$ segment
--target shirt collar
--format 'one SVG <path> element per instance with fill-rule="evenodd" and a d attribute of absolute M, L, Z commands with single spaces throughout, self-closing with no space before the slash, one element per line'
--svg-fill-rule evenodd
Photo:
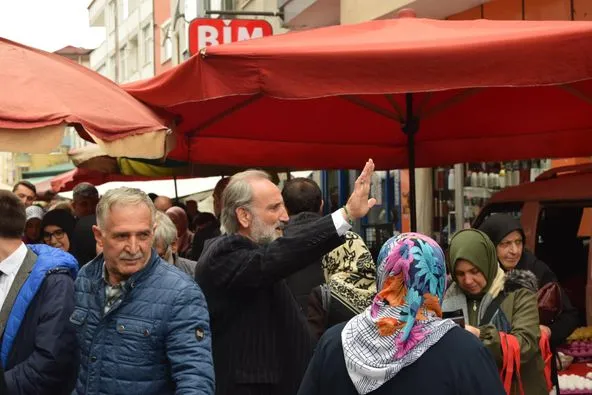
<path fill-rule="evenodd" d="M 10 275 L 16 273 L 19 269 L 26 256 L 28 250 L 25 244 L 21 243 L 19 247 L 10 255 L 7 258 L 0 262 L 0 271 L 5 274 Z"/>
<path fill-rule="evenodd" d="M 102 276 L 103 280 L 108 286 L 115 287 L 123 287 L 126 283 L 126 281 L 125 280 L 121 281 L 116 285 L 111 285 L 111 284 L 108 280 L 108 273 L 106 267 L 105 262 L 103 262 Z"/>

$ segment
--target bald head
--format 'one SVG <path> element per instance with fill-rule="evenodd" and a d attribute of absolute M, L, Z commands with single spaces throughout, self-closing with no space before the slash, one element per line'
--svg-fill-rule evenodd
<path fill-rule="evenodd" d="M 159 211 L 164 212 L 173 206 L 173 203 L 171 199 L 165 196 L 158 196 L 154 201 L 155 208 Z"/>

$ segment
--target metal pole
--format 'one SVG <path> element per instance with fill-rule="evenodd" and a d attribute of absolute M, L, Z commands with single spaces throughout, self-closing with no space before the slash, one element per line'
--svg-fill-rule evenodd
<path fill-rule="evenodd" d="M 456 231 L 459 231 L 463 229 L 464 221 L 464 164 L 454 164 L 454 174 L 455 178 L 454 183 L 455 189 L 454 193 L 455 205 L 455 217 Z"/>
<path fill-rule="evenodd" d="M 410 227 L 412 232 L 417 232 L 416 197 L 415 156 L 415 135 L 419 128 L 419 120 L 413 113 L 413 93 L 406 93 L 406 118 L 405 123 L 402 127 L 403 131 L 407 136 L 408 163 L 409 173 L 409 195 L 410 217 Z"/>
<path fill-rule="evenodd" d="M 176 176 L 173 176 L 174 183 L 175 195 L 175 199 L 176 203 L 179 203 L 178 191 L 177 186 L 177 180 Z"/>
<path fill-rule="evenodd" d="M 284 14 L 282 11 L 275 11 L 271 12 L 267 11 L 248 11 L 226 10 L 206 10 L 205 13 L 207 15 L 212 15 L 235 16 L 257 16 L 274 17 L 278 17 L 283 18 Z"/>

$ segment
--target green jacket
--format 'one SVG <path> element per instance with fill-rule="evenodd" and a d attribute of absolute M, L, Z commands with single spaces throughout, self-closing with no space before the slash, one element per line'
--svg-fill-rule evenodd
<path fill-rule="evenodd" d="M 547 395 L 548 393 L 544 376 L 544 366 L 539 347 L 540 332 L 538 311 L 536 295 L 536 277 L 529 272 L 519 270 L 515 270 L 506 274 L 502 292 L 506 295 L 497 308 L 492 318 L 486 322 L 482 322 L 488 308 L 498 295 L 485 294 L 478 302 L 477 315 L 472 310 L 469 315 L 469 306 L 473 307 L 473 302 L 467 304 L 467 298 L 460 288 L 456 283 L 452 284 L 445 295 L 442 308 L 444 312 L 454 311 L 462 309 L 466 322 L 480 329 L 480 338 L 485 346 L 489 349 L 494 357 L 500 371 L 503 363 L 499 332 L 503 331 L 516 337 L 520 345 L 521 357 L 521 367 L 520 371 L 524 393 L 528 395 Z M 518 394 L 516 375 L 512 387 L 512 394 Z"/>

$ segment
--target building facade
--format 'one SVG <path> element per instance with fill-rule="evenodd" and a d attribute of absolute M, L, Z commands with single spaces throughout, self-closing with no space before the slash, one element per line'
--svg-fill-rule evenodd
<path fill-rule="evenodd" d="M 91 27 L 105 27 L 105 40 L 90 54 L 90 68 L 118 83 L 130 82 L 155 76 L 154 47 L 154 2 L 160 5 L 161 1 L 145 0 L 93 0 L 89 5 L 89 17 Z M 168 0 L 162 0 L 162 2 L 168 3 Z"/>

